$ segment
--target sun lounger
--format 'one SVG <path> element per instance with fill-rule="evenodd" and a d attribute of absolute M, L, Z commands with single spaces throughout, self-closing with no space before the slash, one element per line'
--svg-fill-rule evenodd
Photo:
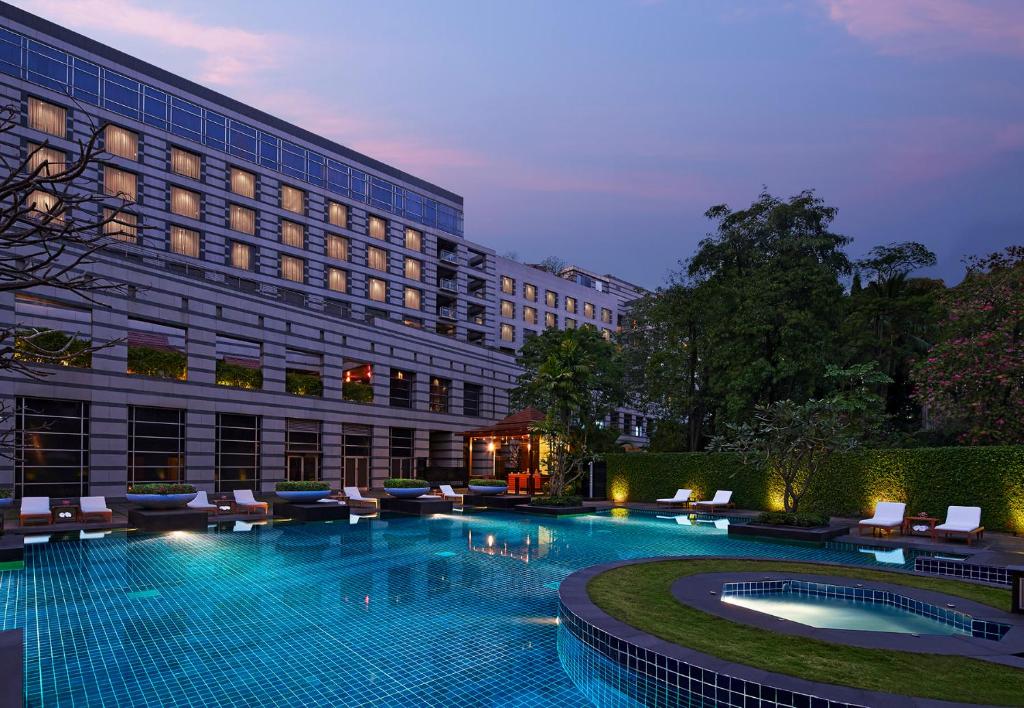
<path fill-rule="evenodd" d="M 80 497 L 79 516 L 82 522 L 94 521 L 98 521 L 110 523 L 112 519 L 112 511 L 106 505 L 105 497 L 102 496 Z"/>
<path fill-rule="evenodd" d="M 942 534 L 947 540 L 951 534 L 963 535 L 969 546 L 973 537 L 978 538 L 983 537 L 984 528 L 981 524 L 981 507 L 948 506 L 946 522 L 935 527 L 935 534 Z"/>
<path fill-rule="evenodd" d="M 712 500 L 706 501 L 697 501 L 692 503 L 693 507 L 699 509 L 708 511 L 714 513 L 715 509 L 719 507 L 725 507 L 727 508 L 735 506 L 731 501 L 732 491 L 726 490 L 717 490 Z"/>
<path fill-rule="evenodd" d="M 358 487 L 350 486 L 343 487 L 344 494 L 349 504 L 359 504 L 372 505 L 375 507 L 379 508 L 379 500 L 372 497 L 364 497 L 361 493 Z"/>
<path fill-rule="evenodd" d="M 862 536 L 865 529 L 870 528 L 874 536 L 877 532 L 889 531 L 902 528 L 904 520 L 906 504 L 897 502 L 878 502 L 875 508 L 874 516 L 860 521 L 858 526 Z"/>
<path fill-rule="evenodd" d="M 689 502 L 692 490 L 688 489 L 677 489 L 677 491 L 673 497 L 656 499 L 656 503 L 669 505 L 680 504 L 685 504 Z"/>
<path fill-rule="evenodd" d="M 244 509 L 250 513 L 260 513 L 267 514 L 269 511 L 269 504 L 265 502 L 261 502 L 255 499 L 252 490 L 246 489 L 235 489 L 233 492 L 234 500 L 237 506 Z"/>
<path fill-rule="evenodd" d="M 196 496 L 192 501 L 188 502 L 187 507 L 192 509 L 214 513 L 217 511 L 217 505 L 210 503 L 208 499 L 208 495 L 206 491 L 199 491 Z"/>
<path fill-rule="evenodd" d="M 20 525 L 25 526 L 31 523 L 39 523 L 48 524 L 52 523 L 52 513 L 50 507 L 50 501 L 49 497 L 23 497 L 21 505 L 21 510 L 19 515 Z"/>
<path fill-rule="evenodd" d="M 447 484 L 439 484 L 442 499 L 446 500 L 451 499 L 462 503 L 465 495 L 455 492 L 452 486 Z"/>

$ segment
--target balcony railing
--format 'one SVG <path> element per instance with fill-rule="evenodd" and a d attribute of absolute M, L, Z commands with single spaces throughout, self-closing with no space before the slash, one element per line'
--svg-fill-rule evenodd
<path fill-rule="evenodd" d="M 438 253 L 438 259 L 449 263 L 457 263 L 457 253 L 453 251 L 445 250 L 440 250 Z"/>
<path fill-rule="evenodd" d="M 437 310 L 438 316 L 445 319 L 454 320 L 456 319 L 456 311 L 454 307 L 448 306 L 440 306 Z"/>
<path fill-rule="evenodd" d="M 440 289 L 452 292 L 457 292 L 457 283 L 455 279 L 449 278 L 438 278 L 438 286 Z"/>

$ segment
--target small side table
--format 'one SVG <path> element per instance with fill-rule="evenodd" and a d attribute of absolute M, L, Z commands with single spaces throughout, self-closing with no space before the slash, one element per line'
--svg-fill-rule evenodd
<path fill-rule="evenodd" d="M 935 527 L 939 520 L 938 518 L 927 516 L 904 516 L 902 532 L 905 535 L 922 535 L 927 534 L 931 536 L 932 540 L 935 540 Z M 925 525 L 928 527 L 927 531 L 916 531 L 914 526 Z"/>
<path fill-rule="evenodd" d="M 52 519 L 54 524 L 74 522 L 78 520 L 79 512 L 79 505 L 65 502 L 58 502 L 51 506 Z"/>
<path fill-rule="evenodd" d="M 217 508 L 213 511 L 214 515 L 225 515 L 237 513 L 236 505 L 231 497 L 222 497 L 210 500 L 212 504 Z"/>

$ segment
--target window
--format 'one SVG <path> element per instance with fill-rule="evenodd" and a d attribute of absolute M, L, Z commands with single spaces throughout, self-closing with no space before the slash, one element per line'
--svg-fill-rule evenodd
<path fill-rule="evenodd" d="M 127 328 L 127 374 L 184 380 L 187 380 L 186 329 L 138 319 L 129 318 Z"/>
<path fill-rule="evenodd" d="M 577 324 L 575 319 L 571 318 L 565 318 L 565 329 L 575 329 Z"/>
<path fill-rule="evenodd" d="M 500 337 L 502 341 L 510 342 L 515 340 L 515 331 L 513 326 L 508 324 L 501 324 L 500 331 Z"/>
<path fill-rule="evenodd" d="M 219 385 L 259 391 L 263 386 L 262 357 L 262 346 L 258 343 L 217 334 L 215 344 L 215 382 Z"/>
<path fill-rule="evenodd" d="M 327 286 L 330 290 L 344 293 L 348 291 L 347 282 L 347 275 L 346 271 L 337 268 L 327 267 Z"/>
<path fill-rule="evenodd" d="M 420 261 L 413 258 L 406 257 L 404 260 L 404 276 L 410 280 L 421 281 L 422 270 Z"/>
<path fill-rule="evenodd" d="M 383 240 L 386 239 L 387 223 L 384 219 L 376 216 L 369 216 L 368 223 L 368 234 L 370 237 Z"/>
<path fill-rule="evenodd" d="M 137 227 L 138 223 L 136 215 L 123 212 L 119 213 L 113 209 L 109 208 L 104 208 L 103 213 L 103 233 L 117 240 L 128 243 L 137 243 Z"/>
<path fill-rule="evenodd" d="M 200 217 L 200 196 L 198 192 L 193 191 L 174 186 L 170 187 L 170 211 L 174 214 L 198 220 Z"/>
<path fill-rule="evenodd" d="M 138 135 L 134 132 L 118 126 L 108 124 L 105 129 L 104 134 L 104 147 L 107 152 L 113 155 L 134 161 L 138 161 Z"/>
<path fill-rule="evenodd" d="M 321 422 L 316 420 L 286 419 L 285 453 L 287 464 L 286 472 L 288 481 L 313 481 L 319 479 L 322 459 L 321 436 Z"/>
<path fill-rule="evenodd" d="M 161 483 L 179 483 L 184 481 L 185 461 L 185 411 L 181 409 L 134 406 L 129 406 L 128 446 L 128 484 Z"/>
<path fill-rule="evenodd" d="M 605 323 L 612 323 L 612 311 L 607 308 L 601 308 L 601 321 Z"/>
<path fill-rule="evenodd" d="M 601 331 L 602 337 L 606 340 L 611 341 L 612 331 L 606 328 L 602 328 Z"/>
<path fill-rule="evenodd" d="M 481 384 L 463 383 L 463 415 L 477 417 L 481 416 L 482 388 Z"/>
<path fill-rule="evenodd" d="M 565 299 L 565 307 L 566 311 L 572 313 L 576 313 L 577 305 L 576 298 L 567 296 Z"/>
<path fill-rule="evenodd" d="M 586 302 L 584 304 L 584 317 L 592 319 L 595 317 L 595 307 L 592 303 Z"/>
<path fill-rule="evenodd" d="M 306 195 L 302 190 L 286 185 L 281 185 L 280 196 L 280 206 L 284 209 L 291 212 L 302 214 L 305 210 L 304 200 Z"/>
<path fill-rule="evenodd" d="M 252 269 L 252 247 L 248 244 L 237 242 L 231 242 L 231 266 L 237 268 L 248 271 Z"/>
<path fill-rule="evenodd" d="M 347 261 L 349 257 L 349 240 L 345 237 L 329 234 L 325 238 L 326 253 L 327 257 L 339 261 Z"/>
<path fill-rule="evenodd" d="M 378 302 L 387 302 L 387 286 L 385 281 L 377 278 L 368 278 L 367 292 L 370 300 Z"/>
<path fill-rule="evenodd" d="M 64 208 L 62 200 L 56 195 L 39 190 L 35 190 L 26 197 L 26 203 L 32 210 L 33 216 L 45 221 L 49 219 L 60 224 L 64 221 Z"/>
<path fill-rule="evenodd" d="M 67 113 L 65 108 L 31 97 L 28 100 L 28 123 L 30 128 L 62 138 L 66 137 L 67 127 Z"/>
<path fill-rule="evenodd" d="M 221 492 L 237 489 L 248 489 L 257 490 L 259 486 L 260 470 L 260 418 L 256 416 L 219 413 L 216 420 L 216 433 L 215 482 L 217 490 Z"/>
<path fill-rule="evenodd" d="M 104 193 L 108 195 L 117 197 L 125 200 L 134 202 L 137 198 L 137 179 L 135 174 L 119 169 L 109 165 L 104 165 Z"/>
<path fill-rule="evenodd" d="M 284 244 L 298 248 L 304 248 L 304 229 L 302 225 L 288 220 L 281 220 L 281 240 Z"/>
<path fill-rule="evenodd" d="M 367 266 L 373 269 L 386 272 L 388 263 L 388 255 L 386 250 L 371 246 L 367 250 Z"/>
<path fill-rule="evenodd" d="M 280 263 L 281 277 L 294 282 L 304 283 L 304 268 L 305 264 L 303 259 L 287 255 L 282 254 L 280 258 Z"/>
<path fill-rule="evenodd" d="M 53 176 L 64 171 L 67 157 L 63 151 L 40 145 L 29 143 L 28 148 L 28 170 L 30 174 L 37 172 L 42 176 Z"/>
<path fill-rule="evenodd" d="M 558 305 L 558 298 L 557 293 L 550 291 L 546 291 L 545 302 L 546 306 L 550 308 L 556 308 Z"/>
<path fill-rule="evenodd" d="M 523 306 L 523 321 L 530 324 L 537 324 L 537 312 L 536 308 L 528 306 Z"/>
<path fill-rule="evenodd" d="M 348 228 L 348 206 L 330 200 L 328 203 L 328 222 L 332 225 L 344 228 Z"/>
<path fill-rule="evenodd" d="M 405 247 L 410 250 L 421 252 L 422 250 L 422 232 L 412 228 L 406 227 L 405 232 Z"/>
<path fill-rule="evenodd" d="M 451 380 L 431 376 L 429 394 L 429 411 L 436 413 L 447 413 L 449 410 L 449 396 L 451 385 Z"/>
<path fill-rule="evenodd" d="M 200 235 L 197 231 L 177 226 L 170 226 L 170 250 L 175 253 L 195 258 L 200 258 Z"/>
<path fill-rule="evenodd" d="M 528 283 L 524 283 L 524 291 L 523 293 L 526 300 L 533 302 L 537 302 L 537 290 L 536 286 Z"/>
<path fill-rule="evenodd" d="M 235 231 L 252 235 L 255 234 L 255 212 L 251 209 L 237 205 L 232 204 L 230 207 L 230 228 Z"/>
<path fill-rule="evenodd" d="M 372 365 L 367 363 L 345 361 L 343 365 L 344 369 L 342 380 L 342 400 L 364 403 L 372 403 L 374 398 L 372 385 L 373 369 Z"/>
<path fill-rule="evenodd" d="M 254 174 L 237 168 L 231 168 L 230 173 L 230 191 L 238 195 L 250 198 L 255 198 L 256 194 L 256 178 Z"/>
<path fill-rule="evenodd" d="M 553 328 L 557 328 L 557 316 L 551 312 L 546 312 L 545 315 L 545 327 L 550 329 Z"/>
<path fill-rule="evenodd" d="M 415 288 L 407 287 L 404 290 L 404 307 L 417 310 L 421 309 L 421 291 Z"/>
<path fill-rule="evenodd" d="M 510 319 L 515 317 L 515 306 L 513 302 L 505 300 L 502 300 L 500 306 L 501 316 Z"/>
<path fill-rule="evenodd" d="M 15 478 L 20 496 L 77 497 L 87 493 L 89 470 L 89 403 L 78 401 L 18 397 L 16 401 Z"/>
<path fill-rule="evenodd" d="M 407 428 L 390 428 L 390 476 L 398 478 L 411 477 L 413 472 L 414 430 Z"/>
<path fill-rule="evenodd" d="M 501 288 L 501 292 L 508 294 L 515 294 L 515 281 L 513 278 L 506 276 L 501 276 L 500 286 Z"/>
<path fill-rule="evenodd" d="M 391 369 L 390 378 L 390 382 L 389 405 L 393 407 L 408 408 L 413 408 L 413 400 L 415 381 L 415 374 L 397 369 Z"/>
<path fill-rule="evenodd" d="M 201 175 L 201 160 L 199 155 L 172 146 L 171 151 L 171 171 L 175 174 L 194 179 L 199 179 Z"/>

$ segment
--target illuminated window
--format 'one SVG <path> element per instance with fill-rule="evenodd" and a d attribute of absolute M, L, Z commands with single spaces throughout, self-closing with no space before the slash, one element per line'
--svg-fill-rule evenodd
<path fill-rule="evenodd" d="M 531 324 L 537 324 L 537 312 L 536 308 L 525 306 L 523 308 L 523 318 L 524 322 Z"/>
<path fill-rule="evenodd" d="M 29 194 L 26 200 L 26 204 L 30 206 L 35 217 L 44 220 L 50 219 L 61 224 L 64 220 L 64 210 L 62 202 L 57 195 L 39 190 L 35 190 Z"/>
<path fill-rule="evenodd" d="M 418 230 L 406 227 L 405 232 L 405 247 L 408 249 L 421 252 L 422 250 L 422 233 Z"/>
<path fill-rule="evenodd" d="M 199 155 L 172 146 L 171 151 L 171 171 L 176 174 L 193 179 L 199 179 L 201 175 L 201 160 Z"/>
<path fill-rule="evenodd" d="M 421 309 L 421 293 L 417 288 L 406 287 L 404 290 L 404 307 L 417 310 Z"/>
<path fill-rule="evenodd" d="M 137 243 L 137 229 L 138 221 L 136 215 L 122 212 L 118 214 L 114 209 L 108 208 L 104 208 L 103 213 L 103 230 L 104 234 L 119 241 L 130 243 Z"/>
<path fill-rule="evenodd" d="M 344 293 L 348 291 L 347 275 L 346 271 L 328 266 L 327 271 L 328 280 L 327 285 L 330 290 Z"/>
<path fill-rule="evenodd" d="M 67 127 L 67 114 L 65 108 L 31 97 L 28 100 L 28 123 L 30 128 L 44 132 L 62 138 L 66 137 Z"/>
<path fill-rule="evenodd" d="M 283 244 L 299 248 L 304 248 L 304 230 L 303 226 L 297 223 L 286 220 L 282 220 L 281 225 L 281 239 Z"/>
<path fill-rule="evenodd" d="M 550 291 L 546 291 L 545 302 L 546 306 L 552 308 L 557 307 L 558 303 L 558 298 L 557 293 Z"/>
<path fill-rule="evenodd" d="M 404 274 L 406 278 L 417 281 L 421 280 L 422 270 L 420 261 L 413 258 L 406 257 L 404 260 Z"/>
<path fill-rule="evenodd" d="M 528 283 L 524 283 L 524 298 L 535 303 L 537 299 L 537 290 L 536 286 Z"/>
<path fill-rule="evenodd" d="M 291 212 L 301 214 L 305 212 L 304 201 L 305 194 L 302 190 L 286 185 L 282 185 L 280 193 L 280 206 L 284 209 Z"/>
<path fill-rule="evenodd" d="M 332 259 L 342 261 L 347 261 L 349 257 L 349 244 L 348 239 L 340 236 L 330 234 L 326 236 L 326 256 Z"/>
<path fill-rule="evenodd" d="M 591 319 L 595 317 L 595 307 L 592 303 L 586 302 L 584 304 L 584 316 Z"/>
<path fill-rule="evenodd" d="M 200 236 L 199 232 L 186 228 L 175 226 L 170 226 L 170 250 L 174 253 L 191 257 L 196 258 L 200 257 Z"/>
<path fill-rule="evenodd" d="M 502 300 L 500 306 L 501 316 L 510 319 L 515 317 L 515 306 L 513 302 L 505 300 Z"/>
<path fill-rule="evenodd" d="M 370 300 L 378 302 L 386 302 L 387 298 L 387 285 L 385 281 L 377 278 L 368 278 L 368 296 Z"/>
<path fill-rule="evenodd" d="M 305 264 L 303 259 L 288 255 L 282 254 L 280 258 L 281 277 L 288 280 L 301 283 L 304 282 L 304 268 Z"/>
<path fill-rule="evenodd" d="M 118 197 L 127 201 L 135 201 L 137 198 L 137 179 L 135 174 L 107 165 L 104 168 L 104 193 L 108 195 Z"/>
<path fill-rule="evenodd" d="M 501 288 L 501 292 L 508 294 L 515 294 L 515 281 L 513 278 L 506 276 L 501 276 L 501 280 L 500 284 Z"/>
<path fill-rule="evenodd" d="M 577 324 L 575 319 L 571 318 L 565 318 L 565 329 L 575 329 Z"/>
<path fill-rule="evenodd" d="M 500 329 L 500 340 L 508 342 L 514 341 L 515 335 L 515 331 L 513 326 L 508 324 L 501 324 Z"/>
<path fill-rule="evenodd" d="M 108 124 L 104 131 L 104 147 L 107 152 L 113 155 L 134 161 L 138 160 L 138 135 L 134 132 L 118 126 Z"/>
<path fill-rule="evenodd" d="M 548 312 L 545 315 L 545 327 L 550 329 L 551 328 L 557 328 L 557 317 L 554 313 Z"/>
<path fill-rule="evenodd" d="M 331 201 L 328 204 L 328 222 L 332 225 L 344 228 L 348 228 L 348 208 L 346 205 Z"/>
<path fill-rule="evenodd" d="M 611 340 L 612 331 L 606 328 L 602 328 L 601 332 L 602 336 L 605 340 Z"/>
<path fill-rule="evenodd" d="M 30 174 L 38 172 L 39 176 L 52 176 L 59 174 L 65 170 L 66 156 L 64 152 L 45 146 L 29 143 L 28 148 L 28 169 Z"/>
<path fill-rule="evenodd" d="M 230 175 L 230 186 L 231 192 L 249 198 L 255 198 L 256 186 L 256 178 L 254 174 L 237 168 L 231 168 Z"/>
<path fill-rule="evenodd" d="M 368 222 L 368 233 L 370 237 L 378 239 L 386 239 L 387 223 L 384 219 L 374 216 L 370 216 Z"/>
<path fill-rule="evenodd" d="M 255 212 L 251 209 L 237 205 L 232 204 L 230 207 L 230 227 L 232 230 L 252 235 L 255 233 Z"/>
<path fill-rule="evenodd" d="M 196 192 L 178 187 L 172 186 L 170 189 L 170 212 L 193 219 L 200 219 L 200 195 Z"/>
<path fill-rule="evenodd" d="M 244 270 L 252 270 L 252 247 L 248 244 L 237 242 L 232 242 L 231 247 L 231 265 L 236 268 Z"/>
<path fill-rule="evenodd" d="M 610 309 L 606 308 L 601 308 L 601 321 L 605 323 L 612 323 L 612 313 Z"/>
<path fill-rule="evenodd" d="M 367 267 L 381 271 L 387 271 L 388 257 L 386 250 L 370 246 L 367 250 Z"/>
<path fill-rule="evenodd" d="M 565 299 L 565 307 L 566 311 L 572 313 L 576 313 L 577 305 L 576 298 L 571 297 L 567 296 Z"/>

